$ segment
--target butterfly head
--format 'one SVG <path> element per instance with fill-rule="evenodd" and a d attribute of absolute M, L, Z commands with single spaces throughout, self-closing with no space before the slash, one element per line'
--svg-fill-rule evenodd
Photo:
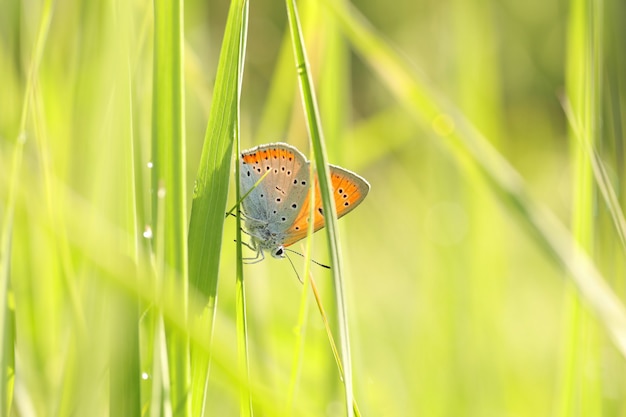
<path fill-rule="evenodd" d="M 280 245 L 279 246 L 273 249 L 271 253 L 274 258 L 280 259 L 285 258 L 285 251 L 284 246 Z"/>

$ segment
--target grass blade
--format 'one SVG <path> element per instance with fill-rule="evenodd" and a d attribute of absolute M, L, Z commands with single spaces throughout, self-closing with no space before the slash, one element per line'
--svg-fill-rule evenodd
<path fill-rule="evenodd" d="M 11 254 L 15 204 L 23 153 L 23 141 L 18 138 L 13 155 L 13 162 L 11 170 L 9 192 L 0 234 L 0 350 L 2 354 L 0 358 L 0 412 L 4 415 L 10 415 L 13 396 L 15 369 L 14 361 L 15 357 L 14 311 L 9 302 Z"/>
<path fill-rule="evenodd" d="M 238 355 L 240 378 L 244 382 L 240 387 L 240 416 L 253 417 L 253 410 L 250 386 L 250 373 L 248 355 L 248 337 L 246 313 L 246 303 L 243 267 L 242 243 L 242 230 L 240 204 L 237 204 L 236 229 L 237 246 L 236 251 L 237 264 L 236 269 L 236 283 L 235 294 Z M 241 197 L 240 180 L 240 165 L 239 161 L 240 149 L 240 132 L 241 110 L 240 103 L 246 47 L 246 30 L 248 23 L 248 3 L 246 0 L 242 13 L 242 25 L 240 33 L 237 67 L 238 82 L 237 87 L 236 118 L 234 125 L 234 134 L 237 147 L 237 158 L 235 164 L 236 192 L 238 203 L 245 197 Z"/>
<path fill-rule="evenodd" d="M 186 286 L 188 281 L 186 187 L 185 168 L 184 87 L 182 67 L 183 57 L 183 4 L 181 0 L 156 0 L 154 4 L 155 24 L 154 34 L 153 131 L 152 161 L 154 165 L 152 181 L 152 198 L 153 220 L 161 218 L 158 208 L 158 194 L 165 192 L 163 207 L 163 223 L 154 223 L 156 237 L 163 236 L 163 242 L 156 243 L 164 248 L 162 261 L 167 266 L 164 278 L 164 297 L 171 297 L 172 292 L 167 290 L 177 282 L 183 283 L 183 298 L 176 300 L 182 311 L 187 311 L 188 299 Z M 188 336 L 166 324 L 167 349 L 170 384 L 170 391 L 173 416 L 187 416 L 191 415 L 189 349 Z M 165 228 L 161 231 L 157 229 L 161 226 Z"/>
<path fill-rule="evenodd" d="M 594 55 L 601 54 L 602 47 L 595 20 L 601 12 L 599 2 L 582 0 L 572 0 L 569 24 L 566 75 L 567 96 L 572 100 L 564 111 L 570 120 L 571 161 L 574 171 L 572 207 L 572 233 L 575 240 L 589 253 L 593 253 L 597 234 L 595 222 L 595 191 L 594 174 L 606 201 L 610 204 L 600 171 L 601 167 L 592 151 L 596 145 L 599 119 L 601 120 L 599 92 L 601 88 L 602 58 Z M 566 306 L 567 333 L 565 339 L 562 381 L 558 403 L 560 415 L 565 416 L 571 415 L 578 409 L 585 415 L 602 415 L 601 356 L 601 344 L 596 325 L 583 308 L 571 287 Z"/>
<path fill-rule="evenodd" d="M 305 48 L 295 0 L 287 0 L 286 2 L 295 60 L 303 105 L 305 111 L 309 135 L 314 153 L 321 194 L 325 213 L 330 213 L 325 218 L 325 229 L 329 247 L 338 315 L 338 323 L 341 351 L 341 357 L 344 375 L 344 381 L 347 416 L 353 416 L 353 397 L 351 360 L 347 313 L 343 284 L 341 260 L 338 233 L 336 209 L 332 195 L 330 175 L 321 125 L 313 84 Z"/>
<path fill-rule="evenodd" d="M 200 303 L 204 306 L 202 310 L 193 312 L 193 328 L 198 330 L 207 337 L 207 344 L 211 345 L 216 304 L 219 264 L 229 182 L 230 178 L 234 135 L 237 126 L 239 91 L 239 85 L 243 72 L 243 52 L 247 29 L 247 0 L 232 0 L 230 8 L 220 55 L 213 94 L 213 98 L 198 172 L 195 183 L 189 231 L 189 263 L 190 283 L 201 297 Z M 210 358 L 206 351 L 195 349 L 192 352 L 192 366 L 193 415 L 202 415 L 209 373 Z"/>
<path fill-rule="evenodd" d="M 129 4 L 122 1 L 116 10 L 117 32 L 124 35 L 119 38 L 120 45 L 116 61 L 118 73 L 127 75 L 120 78 L 117 98 L 120 124 L 118 137 L 120 141 L 122 168 L 115 177 L 116 187 L 119 191 L 120 200 L 126 203 L 121 207 L 116 207 L 115 216 L 127 232 L 126 251 L 134 263 L 138 268 L 139 247 L 137 189 L 139 165 L 134 164 L 140 158 L 136 151 L 133 119 L 136 117 L 133 111 L 133 94 L 132 59 L 129 42 L 130 14 Z M 137 296 L 111 291 L 111 299 L 110 346 L 109 416 L 141 416 L 141 376 L 139 304 Z M 122 345 L 120 339 L 126 341 Z"/>

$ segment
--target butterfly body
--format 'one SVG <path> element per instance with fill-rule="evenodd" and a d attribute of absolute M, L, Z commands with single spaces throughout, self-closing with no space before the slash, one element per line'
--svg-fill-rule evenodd
<path fill-rule="evenodd" d="M 240 183 L 242 196 L 249 192 L 242 202 L 245 219 L 245 228 L 252 240 L 252 247 L 262 255 L 263 250 L 269 250 L 274 257 L 284 257 L 284 248 L 305 237 L 307 233 L 310 210 L 310 187 L 315 186 L 315 206 L 313 222 L 315 231 L 322 228 L 325 223 L 320 191 L 317 178 L 310 182 L 310 163 L 301 152 L 294 147 L 284 143 L 271 143 L 253 148 L 242 152 L 240 160 Z M 370 187 L 366 180 L 356 174 L 331 164 L 330 169 L 333 192 L 338 217 L 342 217 L 357 206 L 366 196 Z M 260 184 L 254 187 L 261 178 Z"/>

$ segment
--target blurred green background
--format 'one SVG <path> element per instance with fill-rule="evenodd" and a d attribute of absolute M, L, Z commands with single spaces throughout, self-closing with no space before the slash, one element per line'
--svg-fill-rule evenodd
<path fill-rule="evenodd" d="M 624 358 L 607 337 L 603 325 L 584 307 L 564 270 L 507 201 L 494 194 L 488 180 L 442 141 L 438 121 L 425 122 L 388 87 L 399 80 L 381 58 L 378 73 L 371 68 L 376 59 L 356 46 L 324 2 L 298 2 L 330 161 L 360 174 L 371 183 L 371 192 L 360 207 L 340 221 L 353 361 L 355 397 L 364 416 L 626 416 Z M 149 1 L 0 0 L 0 210 L 5 244 L 2 265 L 9 280 L 3 310 L 3 340 L 14 346 L 15 376 L 11 416 L 108 415 L 111 352 L 128 348 L 119 329 L 139 324 L 140 373 L 139 394 L 143 415 L 169 415 L 155 405 L 153 356 L 158 359 L 153 296 L 142 294 L 138 317 L 116 309 L 116 296 L 150 291 L 151 287 L 126 285 L 137 261 L 107 249 L 114 246 L 151 254 L 150 176 L 153 82 L 153 3 Z M 469 120 L 520 174 L 531 198 L 550 209 L 573 233 L 620 298 L 624 297 L 624 247 L 612 220 L 616 209 L 607 209 L 562 105 L 570 101 L 585 117 L 583 125 L 620 202 L 624 202 L 624 160 L 626 4 L 618 0 L 597 1 L 429 0 L 387 2 L 358 0 L 351 11 L 368 20 L 378 40 L 390 44 L 437 96 Z M 242 149 L 279 140 L 310 153 L 283 2 L 251 1 L 241 114 Z M 267 257 L 263 263 L 245 266 L 251 388 L 255 415 L 290 415 L 283 408 L 288 402 L 302 288 L 289 262 Z M 212 0 L 184 2 L 184 54 L 187 206 L 189 210 L 205 134 L 229 2 Z M 235 220 L 226 218 L 213 341 L 215 347 L 204 416 L 237 415 L 240 383 L 231 373 L 237 367 L 235 312 Z M 345 413 L 339 376 L 317 308 L 308 298 L 304 352 L 296 383 L 293 415 L 336 416 Z M 331 274 L 315 265 L 312 270 L 330 317 L 334 320 Z M 329 262 L 321 231 L 314 238 L 314 260 Z M 14 221 L 8 222 L 10 183 L 17 181 Z M 128 212 L 136 215 L 135 233 L 125 234 Z M 12 382 L 11 353 L 3 356 Z M 231 183 L 228 208 L 236 203 Z M 11 174 L 20 157 L 21 170 Z"/>

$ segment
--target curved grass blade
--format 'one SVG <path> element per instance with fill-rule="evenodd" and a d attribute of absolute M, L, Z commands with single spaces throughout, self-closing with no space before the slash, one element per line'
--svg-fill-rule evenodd
<path fill-rule="evenodd" d="M 422 76 L 386 42 L 356 10 L 336 2 L 324 1 L 336 15 L 346 35 L 359 54 L 364 58 L 391 92 L 414 113 L 418 122 L 425 126 L 430 126 L 446 146 L 450 156 L 457 160 L 463 168 L 477 172 L 507 209 L 516 214 L 528 228 L 530 234 L 551 258 L 568 272 L 581 297 L 595 313 L 622 355 L 626 358 L 626 310 L 620 300 L 608 285 L 590 258 L 576 243 L 571 234 L 553 214 L 528 194 L 523 179 L 507 160 L 451 105 L 427 84 Z"/>
<path fill-rule="evenodd" d="M 243 72 L 243 47 L 247 34 L 247 0 L 233 0 L 231 3 L 219 60 L 210 113 L 199 167 L 195 183 L 189 230 L 189 276 L 191 285 L 201 297 L 202 309 L 192 311 L 192 327 L 207 338 L 207 344 L 211 345 L 216 304 L 220 252 L 223 232 L 224 216 L 230 178 L 234 135 L 237 127 L 239 92 L 239 85 Z M 210 357 L 206 350 L 192 349 L 192 377 L 193 415 L 202 415 L 210 367 Z"/>
<path fill-rule="evenodd" d="M 307 58 L 295 0 L 286 0 L 287 10 L 296 66 L 302 99 L 306 117 L 309 135 L 314 153 L 324 212 L 330 214 L 325 217 L 326 234 L 330 253 L 338 317 L 338 325 L 344 375 L 344 381 L 347 416 L 353 416 L 353 401 L 352 372 L 347 313 L 343 284 L 341 259 L 338 234 L 336 208 L 333 200 L 328 163 L 313 83 Z"/>

